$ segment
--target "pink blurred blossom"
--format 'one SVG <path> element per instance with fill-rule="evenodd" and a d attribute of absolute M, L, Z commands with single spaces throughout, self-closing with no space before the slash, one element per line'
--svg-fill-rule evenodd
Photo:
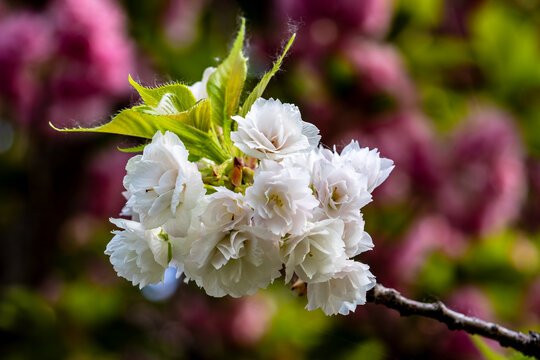
<path fill-rule="evenodd" d="M 206 0 L 171 0 L 168 5 L 166 10 L 163 14 L 163 24 L 165 36 L 172 45 L 179 47 L 184 47 L 188 46 L 194 41 L 198 31 L 197 26 L 201 11 L 206 4 Z"/>
<path fill-rule="evenodd" d="M 442 184 L 438 194 L 438 207 L 450 220 L 452 224 L 467 232 L 485 234 L 508 225 L 519 213 L 522 204 L 525 181 L 524 161 L 520 140 L 511 116 L 495 108 L 487 107 L 475 110 L 467 120 L 465 126 L 457 132 L 449 156 L 449 162 L 445 180 Z"/>
<path fill-rule="evenodd" d="M 346 41 L 342 48 L 343 53 L 345 57 L 351 64 L 358 78 L 357 81 L 363 88 L 365 92 L 372 95 L 377 94 L 382 94 L 391 96 L 398 105 L 407 106 L 414 102 L 415 90 L 411 80 L 408 75 L 402 58 L 398 50 L 391 45 L 378 43 L 373 41 L 368 41 L 357 37 L 353 37 Z"/>
<path fill-rule="evenodd" d="M 83 127 L 96 126 L 105 122 L 104 119 L 107 116 L 111 106 L 109 99 L 102 96 L 98 96 L 94 95 L 83 98 L 61 98 L 49 105 L 48 110 L 48 116 L 56 127 Z M 53 134 L 61 135 L 62 134 L 54 132 Z"/>
<path fill-rule="evenodd" d="M 125 24 L 124 16 L 121 10 L 114 1 L 106 0 L 55 0 L 52 4 L 49 10 L 57 29 L 56 31 L 59 38 L 59 51 L 67 56 L 84 60 L 89 57 L 95 44 L 96 40 L 101 40 L 108 35 L 115 36 L 124 32 Z"/>
<path fill-rule="evenodd" d="M 51 72 L 49 85 L 51 89 L 47 119 L 59 127 L 71 127 L 75 125 L 90 126 L 96 125 L 96 121 L 102 121 L 116 101 L 129 93 L 128 75 L 134 68 L 134 48 L 127 36 L 124 14 L 115 2 L 110 0 L 55 0 L 50 6 L 47 13 L 54 22 L 56 58 Z"/>
<path fill-rule="evenodd" d="M 355 34 L 379 38 L 383 36 L 388 29 L 393 13 L 393 2 L 389 0 L 367 0 L 363 1 L 349 0 L 337 0 L 330 2 L 322 0 L 278 0 L 276 4 L 276 18 L 281 22 L 290 21 L 299 22 L 300 26 L 297 45 L 295 43 L 295 51 L 313 55 L 317 55 L 321 50 L 338 44 L 344 35 Z"/>
<path fill-rule="evenodd" d="M 133 47 L 131 41 L 127 38 L 124 14 L 115 2 L 110 0 L 55 0 L 49 10 L 55 25 L 55 38 L 57 42 L 58 60 L 58 66 L 52 80 L 56 83 L 53 87 L 59 96 L 67 96 L 79 88 L 102 92 L 109 95 L 116 95 L 125 94 L 130 87 L 126 80 L 129 73 L 133 68 Z"/>
<path fill-rule="evenodd" d="M 467 285 L 453 291 L 446 301 L 447 305 L 452 309 L 468 316 L 478 317 L 479 318 L 488 321 L 493 320 L 495 316 L 490 299 L 486 295 L 482 290 L 475 286 Z"/>
<path fill-rule="evenodd" d="M 105 149 L 96 155 L 89 164 L 88 175 L 88 183 L 85 187 L 87 190 L 87 196 L 86 205 L 89 212 L 100 218 L 107 217 L 117 217 L 125 202 L 122 192 L 124 189 L 122 184 L 122 180 L 125 174 L 125 166 L 127 162 L 134 154 L 121 152 L 115 148 Z"/>
<path fill-rule="evenodd" d="M 238 303 L 234 313 L 230 328 L 230 334 L 234 341 L 245 346 L 252 346 L 259 342 L 269 329 L 271 319 L 273 312 L 268 300 L 260 296 L 243 297 Z"/>
<path fill-rule="evenodd" d="M 73 125 L 73 119 L 77 119 L 79 125 L 95 125 L 86 121 L 102 120 L 110 111 L 111 107 L 129 94 L 128 73 L 133 70 L 135 62 L 133 45 L 127 35 L 124 15 L 120 7 L 113 0 L 53 0 L 45 10 L 39 13 L 31 13 L 18 10 L 8 11 L 0 21 L 0 31 L 4 34 L 0 38 L 0 79 L 4 85 L 0 93 L 14 112 L 16 118 L 24 123 L 33 122 L 38 129 L 45 129 L 45 133 L 54 134 L 47 124 L 49 120 L 60 127 Z"/>
<path fill-rule="evenodd" d="M 471 22 L 471 14 L 479 7 L 480 7 L 485 0 L 453 0 L 449 1 L 444 1 L 444 9 L 441 14 L 442 14 L 441 29 L 445 32 L 454 35 L 467 36 L 469 33 L 469 25 Z"/>
<path fill-rule="evenodd" d="M 181 302 L 176 303 L 178 313 L 178 317 L 182 324 L 188 329 L 190 334 L 194 340 L 201 338 L 201 334 L 213 342 L 219 341 L 222 334 L 219 314 L 223 309 L 213 306 L 209 301 L 209 300 L 199 296 L 195 296 L 185 299 Z"/>
<path fill-rule="evenodd" d="M 465 243 L 462 234 L 454 229 L 443 216 L 434 214 L 425 216 L 417 220 L 410 226 L 408 231 L 395 253 L 395 260 L 393 268 L 395 272 L 395 277 L 407 283 L 414 282 L 421 268 L 425 263 L 427 257 L 434 251 L 439 251 L 450 257 L 454 258 L 459 256 L 465 251 Z"/>
<path fill-rule="evenodd" d="M 258 295 L 236 299 L 229 298 L 219 299 L 212 299 L 199 294 L 193 294 L 189 296 L 185 296 L 182 301 L 177 304 L 178 317 L 181 322 L 188 330 L 193 340 L 204 339 L 208 341 L 207 345 L 211 347 L 219 343 L 230 342 L 243 347 L 250 347 L 257 344 L 269 329 L 271 319 L 275 310 L 267 298 Z"/>
<path fill-rule="evenodd" d="M 388 115 L 375 119 L 371 122 L 345 132 L 334 139 L 336 144 L 346 144 L 352 139 L 358 139 L 361 145 L 379 149 L 382 156 L 392 159 L 397 166 L 390 177 L 376 191 L 377 202 L 383 202 L 396 203 L 405 201 L 412 193 L 422 194 L 431 196 L 438 187 L 442 179 L 441 158 L 441 153 L 432 129 L 427 121 L 421 114 L 413 112 L 402 112 Z"/>
<path fill-rule="evenodd" d="M 38 97 L 40 93 L 40 66 L 49 61 L 52 55 L 52 37 L 51 29 L 46 19 L 39 14 L 27 12 L 20 12 L 3 17 L 0 21 L 0 66 L 0 81 L 2 85 L 0 93 L 9 102 L 13 102 L 14 109 L 21 121 L 27 122 Z"/>
<path fill-rule="evenodd" d="M 479 288 L 472 286 L 464 286 L 455 290 L 446 301 L 447 306 L 451 309 L 469 316 L 477 317 L 483 320 L 489 321 L 493 321 L 495 317 L 491 301 Z M 463 356 L 481 356 L 476 346 L 471 340 L 469 335 L 463 331 L 454 331 L 447 334 L 445 338 L 445 344 L 442 346 L 443 352 L 450 351 L 457 357 Z M 496 342 L 488 339 L 482 339 L 498 352 L 501 348 Z"/>

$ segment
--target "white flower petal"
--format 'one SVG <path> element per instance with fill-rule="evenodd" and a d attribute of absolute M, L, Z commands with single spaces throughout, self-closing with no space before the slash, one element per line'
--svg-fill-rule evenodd
<path fill-rule="evenodd" d="M 366 232 L 364 230 L 365 223 L 362 216 L 361 212 L 358 216 L 358 218 L 345 222 L 344 227 L 343 239 L 345 244 L 345 250 L 347 257 L 351 258 L 361 253 L 372 249 L 374 246 L 371 236 Z"/>
<path fill-rule="evenodd" d="M 238 130 L 231 133 L 231 139 L 238 148 L 247 155 L 260 159 L 280 160 L 287 156 L 300 152 L 308 152 L 318 145 L 320 138 L 319 131 L 314 125 L 302 121 L 300 113 L 297 107 L 291 104 L 283 104 L 278 100 L 271 99 L 267 100 L 259 98 L 254 103 L 245 118 L 238 116 L 231 117 L 238 123 Z"/>
<path fill-rule="evenodd" d="M 350 311 L 354 311 L 357 305 L 365 304 L 366 300 L 366 292 L 375 285 L 375 278 L 371 273 L 368 266 L 364 264 L 350 260 L 347 260 L 343 268 L 327 281 L 314 283 L 308 283 L 307 290 L 308 303 L 306 307 L 309 310 L 320 308 L 328 315 L 333 315 L 338 314 L 347 315 Z"/>
<path fill-rule="evenodd" d="M 355 172 L 351 166 L 341 166 L 321 159 L 314 167 L 313 180 L 313 186 L 320 202 L 320 209 L 324 212 L 331 218 L 340 218 L 346 221 L 350 219 L 356 219 L 361 208 L 372 200 L 371 195 L 367 190 L 367 178 Z"/>
<path fill-rule="evenodd" d="M 368 191 L 371 192 L 383 182 L 387 178 L 394 167 L 393 161 L 386 158 L 381 158 L 377 149 L 360 148 L 360 147 L 357 141 L 351 141 L 351 143 L 346 146 L 341 153 L 341 160 L 348 163 L 359 173 L 367 177 L 368 181 Z"/>
<path fill-rule="evenodd" d="M 286 275 L 285 282 L 289 282 L 294 272 L 305 282 L 316 282 L 325 281 L 331 278 L 333 274 L 341 268 L 345 259 L 344 243 L 342 239 L 344 225 L 342 221 L 338 219 L 328 219 L 314 223 L 310 223 L 303 234 L 290 236 L 284 239 L 280 249 L 281 258 L 286 267 Z"/>
<path fill-rule="evenodd" d="M 246 190 L 245 200 L 254 210 L 253 220 L 255 225 L 267 228 L 275 234 L 282 236 L 288 233 L 293 234 L 301 234 L 308 220 L 312 219 L 312 210 L 320 204 L 315 198 L 309 186 L 309 175 L 305 169 L 294 167 L 285 167 L 276 162 L 266 159 L 256 171 L 254 177 L 254 184 Z"/>
<path fill-rule="evenodd" d="M 253 213 L 252 209 L 245 203 L 244 195 L 236 193 L 224 187 L 215 187 L 216 192 L 206 196 L 207 205 L 204 212 L 202 215 L 202 221 L 207 230 L 216 230 L 227 231 L 239 225 L 248 225 Z"/>
<path fill-rule="evenodd" d="M 112 240 L 108 243 L 105 254 L 110 255 L 110 260 L 114 268 L 118 275 L 125 278 L 141 288 L 149 284 L 155 284 L 162 281 L 165 269 L 168 268 L 167 259 L 163 254 L 165 247 L 168 252 L 168 246 L 164 240 L 159 237 L 159 233 L 162 229 L 145 230 L 140 223 L 134 221 L 122 219 L 110 219 L 111 222 L 123 230 L 119 231 L 118 230 L 112 231 L 115 235 Z"/>
<path fill-rule="evenodd" d="M 135 157 L 129 161 L 126 167 L 127 173 L 124 179 L 124 185 L 131 195 L 128 204 L 140 217 L 143 226 L 147 229 L 163 226 L 172 236 L 185 236 L 189 227 L 192 215 L 201 201 L 205 192 L 201 177 L 196 165 L 188 161 L 188 152 L 181 141 L 174 133 L 168 132 L 164 134 L 157 132 L 149 145 L 145 147 L 143 154 Z"/>
<path fill-rule="evenodd" d="M 218 69 L 213 67 L 209 67 L 204 70 L 202 80 L 193 84 L 193 85 L 187 87 L 190 89 L 194 96 L 197 101 L 208 98 L 207 88 L 207 84 L 210 76 Z"/>
<path fill-rule="evenodd" d="M 193 280 L 211 296 L 220 297 L 226 295 L 237 297 L 254 294 L 259 288 L 265 288 L 276 278 L 280 276 L 280 269 L 282 265 L 279 259 L 277 243 L 278 237 L 272 234 L 265 229 L 248 226 L 241 226 L 230 231 L 223 232 L 219 231 L 204 233 L 191 244 L 189 255 L 185 259 L 185 270 L 186 276 Z"/>

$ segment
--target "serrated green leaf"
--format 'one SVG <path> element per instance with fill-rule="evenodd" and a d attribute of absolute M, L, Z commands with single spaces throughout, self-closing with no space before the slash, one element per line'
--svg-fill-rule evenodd
<path fill-rule="evenodd" d="M 50 124 L 56 131 L 71 132 L 93 132 L 117 134 L 151 139 L 157 131 L 164 131 L 169 130 L 175 133 L 176 121 L 168 117 L 164 116 L 153 115 L 141 112 L 134 109 L 125 109 L 119 113 L 109 122 L 100 126 L 92 128 L 81 128 L 62 129 L 56 128 L 51 122 Z"/>
<path fill-rule="evenodd" d="M 207 101 L 201 101 L 190 109 L 177 115 L 156 115 L 148 114 L 136 109 L 127 109 L 122 111 L 113 118 L 109 123 L 93 128 L 59 129 L 50 124 L 55 130 L 69 132 L 90 132 L 109 133 L 139 137 L 151 139 L 157 131 L 170 131 L 177 134 L 192 155 L 198 157 L 205 157 L 219 163 L 223 162 L 228 158 L 219 144 L 216 140 L 215 134 L 211 131 L 205 131 L 195 128 L 192 124 L 203 122 L 198 118 L 210 110 L 203 110 L 209 106 Z"/>
<path fill-rule="evenodd" d="M 199 102 L 189 111 L 188 111 L 173 115 L 165 115 L 172 119 L 183 123 L 205 132 L 209 131 L 211 126 L 211 107 L 210 100 L 204 99 Z"/>
<path fill-rule="evenodd" d="M 119 151 L 128 153 L 133 152 L 142 152 L 144 149 L 148 144 L 143 144 L 136 146 L 127 148 L 123 148 L 117 147 L 117 148 Z"/>
<path fill-rule="evenodd" d="M 143 100 L 145 105 L 154 108 L 159 104 L 163 97 L 165 95 L 169 93 L 174 95 L 173 99 L 173 103 L 179 112 L 185 111 L 195 105 L 196 100 L 192 93 L 187 86 L 179 83 L 174 83 L 156 87 L 154 88 L 146 88 L 139 84 L 129 75 L 129 82 L 137 91 Z"/>
<path fill-rule="evenodd" d="M 240 116 L 245 117 L 248 112 L 253 104 L 263 93 L 270 80 L 275 74 L 278 71 L 285 56 L 295 40 L 296 34 L 293 34 L 290 39 L 281 55 L 278 59 L 274 64 L 271 70 L 264 75 L 246 99 L 243 104 L 239 113 Z"/>
<path fill-rule="evenodd" d="M 242 18 L 241 26 L 229 55 L 217 68 L 217 69 L 209 78 L 207 86 L 207 90 L 212 106 L 212 121 L 223 128 L 223 134 L 226 142 L 230 142 L 231 117 L 237 113 L 240 97 L 246 77 L 247 71 L 247 59 L 242 53 L 245 31 L 245 19 Z"/>

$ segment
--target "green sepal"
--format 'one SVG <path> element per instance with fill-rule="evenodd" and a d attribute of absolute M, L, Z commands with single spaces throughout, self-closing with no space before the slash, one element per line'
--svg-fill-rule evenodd
<path fill-rule="evenodd" d="M 200 160 L 203 157 L 199 156 L 196 156 L 192 154 L 189 154 L 188 157 L 188 161 L 192 162 L 196 162 Z"/>
<path fill-rule="evenodd" d="M 167 261 L 169 264 L 172 259 L 172 246 L 171 242 L 169 242 L 167 243 L 168 247 L 168 256 Z"/>
<path fill-rule="evenodd" d="M 270 80 L 276 73 L 279 69 L 284 58 L 295 40 L 296 34 L 293 34 L 290 39 L 283 51 L 281 55 L 273 65 L 272 69 L 264 75 L 246 99 L 243 104 L 239 113 L 240 116 L 245 117 L 251 108 L 253 104 L 263 93 Z"/>
<path fill-rule="evenodd" d="M 209 195 L 214 193 L 217 192 L 214 186 L 208 184 L 204 184 L 204 188 L 206 189 L 206 195 Z"/>
<path fill-rule="evenodd" d="M 137 91 L 143 100 L 145 105 L 151 108 L 153 108 L 157 106 L 165 94 L 170 93 L 175 95 L 173 98 L 175 106 L 179 112 L 185 111 L 192 107 L 196 102 L 196 100 L 189 88 L 183 84 L 177 83 L 173 83 L 160 86 L 153 88 L 146 88 L 139 84 L 129 75 L 129 82 Z"/>
<path fill-rule="evenodd" d="M 230 143 L 230 134 L 232 121 L 231 117 L 237 113 L 241 93 L 246 79 L 247 69 L 247 59 L 242 52 L 245 33 L 245 19 L 242 17 L 240 28 L 231 50 L 227 58 L 218 66 L 216 70 L 209 78 L 207 85 L 207 92 L 212 104 L 212 121 L 217 125 L 222 127 L 224 139 L 227 145 Z"/>

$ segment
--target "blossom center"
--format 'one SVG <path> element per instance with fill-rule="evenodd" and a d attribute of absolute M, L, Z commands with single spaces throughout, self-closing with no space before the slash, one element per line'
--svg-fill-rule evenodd
<path fill-rule="evenodd" d="M 331 197 L 332 201 L 337 202 L 340 200 L 341 196 L 338 191 L 338 188 L 336 187 L 334 187 Z"/>
<path fill-rule="evenodd" d="M 283 202 L 279 196 L 280 195 L 275 194 L 271 194 L 269 198 L 269 202 L 274 202 L 278 207 L 282 207 L 283 206 Z"/>

